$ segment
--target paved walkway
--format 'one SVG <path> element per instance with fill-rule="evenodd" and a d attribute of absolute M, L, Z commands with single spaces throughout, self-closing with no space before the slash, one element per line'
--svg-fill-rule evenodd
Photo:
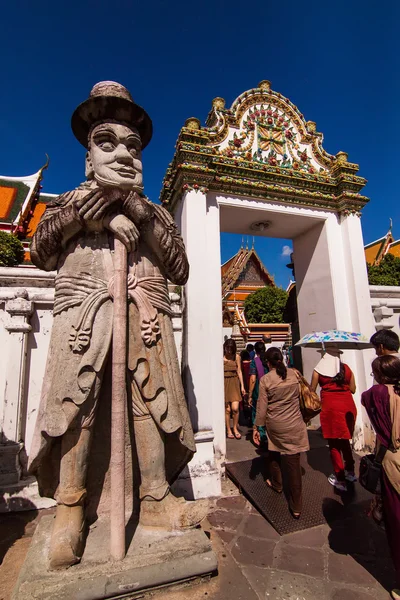
<path fill-rule="evenodd" d="M 254 600 L 386 600 L 390 597 L 387 590 L 393 586 L 393 571 L 384 532 L 377 527 L 372 537 L 365 537 L 365 520 L 367 516 L 358 519 L 355 527 L 353 519 L 342 521 L 333 529 L 326 525 L 279 537 L 275 531 L 242 496 L 232 495 L 218 500 L 204 527 L 210 534 L 214 550 L 218 555 L 219 575 L 210 581 L 190 588 L 157 594 L 159 600 Z"/>
<path fill-rule="evenodd" d="M 325 525 L 287 535 L 280 536 L 240 493 L 231 481 L 225 480 L 223 487 L 224 497 L 217 500 L 207 522 L 202 525 L 210 534 L 214 550 L 218 554 L 219 575 L 209 582 L 187 589 L 162 593 L 156 597 L 160 600 L 274 600 L 387 600 L 391 597 L 388 591 L 394 587 L 394 573 L 385 534 L 358 506 L 348 518 Z M 227 440 L 228 463 L 256 457 L 255 448 L 244 434 L 241 441 Z M 326 443 L 318 432 L 310 432 L 311 446 L 327 453 L 329 459 Z M 241 427 L 243 435 L 247 428 Z"/>
<path fill-rule="evenodd" d="M 219 561 L 219 575 L 207 582 L 188 587 L 158 592 L 153 600 L 389 600 L 389 591 L 394 585 L 394 575 L 385 535 L 360 509 L 344 520 L 283 536 L 279 535 L 239 492 L 232 482 L 225 480 L 223 486 L 224 496 L 214 502 L 207 521 L 202 526 L 210 536 Z M 39 517 L 51 511 L 46 511 L 0 515 L 0 600 L 10 600 L 10 596 Z M 245 460 L 255 456 L 255 448 L 244 437 L 241 441 L 229 440 L 228 455 L 230 460 Z M 320 441 L 321 452 L 325 443 Z"/>

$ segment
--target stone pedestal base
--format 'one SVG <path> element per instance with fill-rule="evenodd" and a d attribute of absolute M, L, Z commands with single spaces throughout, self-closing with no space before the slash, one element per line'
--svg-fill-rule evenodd
<path fill-rule="evenodd" d="M 109 520 L 101 520 L 92 526 L 87 542 L 84 556 L 80 564 L 63 571 L 48 571 L 48 553 L 53 517 L 47 516 L 42 518 L 33 537 L 31 545 L 12 596 L 13 600 L 96 600 L 108 598 L 118 598 L 124 595 L 134 598 L 136 593 L 209 575 L 217 570 L 217 561 L 209 540 L 202 530 L 194 529 L 184 532 L 170 533 L 159 530 L 138 527 L 130 544 L 128 552 L 124 560 L 119 562 L 111 562 L 109 558 Z"/>

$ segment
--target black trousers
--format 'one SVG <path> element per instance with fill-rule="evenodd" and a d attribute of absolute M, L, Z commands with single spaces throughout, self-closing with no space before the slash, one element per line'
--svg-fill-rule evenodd
<path fill-rule="evenodd" d="M 277 490 L 281 491 L 283 487 L 282 472 L 281 467 L 284 469 L 287 475 L 289 484 L 289 504 L 290 508 L 293 512 L 300 513 L 302 509 L 302 477 L 300 461 L 300 453 L 289 455 L 282 455 L 278 452 L 269 451 L 268 455 L 268 459 L 271 482 L 272 486 Z"/>

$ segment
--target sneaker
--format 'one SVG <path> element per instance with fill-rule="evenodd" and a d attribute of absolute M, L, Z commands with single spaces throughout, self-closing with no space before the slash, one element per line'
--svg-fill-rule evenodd
<path fill-rule="evenodd" d="M 346 471 L 345 472 L 345 479 L 348 481 L 353 483 L 358 481 L 358 480 L 354 472 Z"/>
<path fill-rule="evenodd" d="M 338 481 L 335 475 L 336 474 L 331 474 L 328 478 L 329 483 L 335 487 L 337 489 L 344 492 L 348 490 L 347 489 L 346 482 Z"/>

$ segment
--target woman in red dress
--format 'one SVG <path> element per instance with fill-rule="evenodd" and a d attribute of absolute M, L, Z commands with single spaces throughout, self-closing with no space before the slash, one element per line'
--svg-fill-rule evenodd
<path fill-rule="evenodd" d="M 348 366 L 340 361 L 341 351 L 335 348 L 327 348 L 322 358 L 316 366 L 312 375 L 311 387 L 314 392 L 320 384 L 322 408 L 320 416 L 321 427 L 323 437 L 328 440 L 334 472 L 328 478 L 329 482 L 341 491 L 347 491 L 346 480 L 352 482 L 357 481 L 354 471 L 354 461 L 350 441 L 353 436 L 357 412 L 353 397 L 356 390 L 354 375 Z"/>

